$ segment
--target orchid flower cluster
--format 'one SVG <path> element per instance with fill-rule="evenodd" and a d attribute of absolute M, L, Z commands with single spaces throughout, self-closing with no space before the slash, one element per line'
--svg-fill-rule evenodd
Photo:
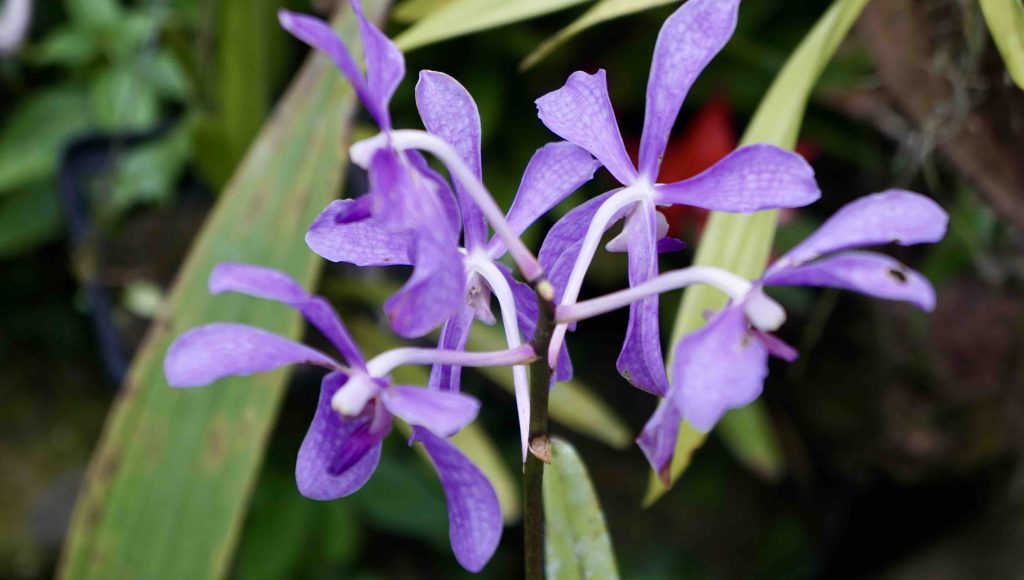
<path fill-rule="evenodd" d="M 798 285 L 843 288 L 932 310 L 936 298 L 928 280 L 887 256 L 854 249 L 888 243 L 905 245 L 937 241 L 944 235 L 947 219 L 941 207 L 922 195 L 894 190 L 867 196 L 841 209 L 815 233 L 777 260 L 760 279 L 751 281 L 724 270 L 699 265 L 659 275 L 658 254 L 682 249 L 683 242 L 667 237 L 668 225 L 657 207 L 680 204 L 718 211 L 743 213 L 808 205 L 821 196 L 811 167 L 796 154 L 768 145 L 743 146 L 697 177 L 673 183 L 656 183 L 661 158 L 684 98 L 697 77 L 734 33 L 740 0 L 688 0 L 664 24 L 657 39 L 647 88 L 645 117 L 637 165 L 627 155 L 609 98 L 605 71 L 572 73 L 564 86 L 536 100 L 540 120 L 562 140 L 540 147 L 528 164 L 511 208 L 504 214 L 482 183 L 480 118 L 470 93 L 451 76 L 423 70 L 415 87 L 416 103 L 426 131 L 393 128 L 388 103 L 405 74 L 403 56 L 384 34 L 365 18 L 357 0 L 353 0 L 365 57 L 365 75 L 329 24 L 307 15 L 280 12 L 283 29 L 332 58 L 380 129 L 379 134 L 351 146 L 351 161 L 368 171 L 369 191 L 359 198 L 334 201 L 312 223 L 305 238 L 309 248 L 327 260 L 365 266 L 412 265 L 410 278 L 383 306 L 392 327 L 397 334 L 413 340 L 441 328 L 438 348 L 400 348 L 366 359 L 327 300 L 309 294 L 284 273 L 254 265 L 221 264 L 208 281 L 211 293 L 236 292 L 280 302 L 299 311 L 339 351 L 336 357 L 258 328 L 219 322 L 191 330 L 174 341 L 164 361 L 167 380 L 173 387 L 201 387 L 226 376 L 247 375 L 301 362 L 327 368 L 315 415 L 297 456 L 296 478 L 300 494 L 324 501 L 355 493 L 372 475 L 395 416 L 413 427 L 410 443 L 422 444 L 438 472 L 447 499 L 451 543 L 456 558 L 467 570 L 479 571 L 494 553 L 503 528 L 495 491 L 480 470 L 448 440 L 478 415 L 479 401 L 459 391 L 462 367 L 510 366 L 514 379 L 524 462 L 528 453 L 529 391 L 527 364 L 546 360 L 555 382 L 573 374 L 564 339 L 578 322 L 628 305 L 630 314 L 617 369 L 637 388 L 664 399 L 637 440 L 656 472 L 666 480 L 681 420 L 709 431 L 727 410 L 748 404 L 760 395 L 771 355 L 791 362 L 798 353 L 772 334 L 786 320 L 783 308 L 763 291 L 770 286 Z M 703 327 L 676 343 L 671 373 L 666 375 L 658 318 L 658 294 L 698 283 L 710 285 L 727 294 L 731 302 Z M 605 246 L 609 252 L 627 252 L 629 288 L 601 297 L 579 301 L 583 279 L 605 233 L 621 220 L 625 225 Z M 536 258 L 518 237 L 533 223 L 587 182 L 602 166 L 622 185 L 571 210 L 551 228 Z M 474 319 L 493 325 L 492 298 L 497 302 L 509 349 L 493 352 L 465 351 Z M 389 374 L 400 365 L 432 365 L 427 388 L 393 384 Z M 554 305 L 553 331 L 545 353 L 530 344 L 542 314 L 541 302 Z M 451 182 L 429 166 L 423 153 L 430 153 L 448 169 Z M 518 276 L 501 260 L 507 254 L 518 270 Z"/>

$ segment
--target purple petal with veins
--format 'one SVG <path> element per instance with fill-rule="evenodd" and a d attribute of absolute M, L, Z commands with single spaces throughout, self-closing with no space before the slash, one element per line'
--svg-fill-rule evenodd
<path fill-rule="evenodd" d="M 563 87 L 551 92 L 536 100 L 540 119 L 556 135 L 587 150 L 603 164 L 621 184 L 630 184 L 636 179 L 637 173 L 625 150 L 608 94 L 606 74 L 603 69 L 592 75 L 579 71 L 571 74 Z"/>
<path fill-rule="evenodd" d="M 381 401 L 390 413 L 413 425 L 424 427 L 439 437 L 450 437 L 475 418 L 479 410 L 480 404 L 476 399 L 460 393 L 426 389 L 421 387 L 403 386 L 395 386 L 382 391 Z"/>
<path fill-rule="evenodd" d="M 697 77 L 731 37 L 736 25 L 739 0 L 689 0 L 673 13 L 664 23 L 659 33 L 654 52 L 647 89 L 645 119 L 639 154 L 641 174 L 654 181 L 672 129 L 683 101 Z"/>
<path fill-rule="evenodd" d="M 381 451 L 381 441 L 390 429 L 390 418 L 378 419 L 377 423 L 386 423 L 383 429 L 374 424 L 375 414 L 380 412 L 374 403 L 370 405 L 357 417 L 343 417 L 331 408 L 331 400 L 337 390 L 345 384 L 346 376 L 340 373 L 331 373 L 324 377 L 316 411 L 299 451 L 296 466 L 296 480 L 300 493 L 306 497 L 318 500 L 332 500 L 352 494 L 363 486 L 375 470 Z"/>
<path fill-rule="evenodd" d="M 244 376 L 276 369 L 283 366 L 302 363 L 317 365 L 333 369 L 341 368 L 337 362 L 317 350 L 264 330 L 240 324 L 226 323 L 213 323 L 192 329 L 177 338 L 170 346 L 164 361 L 164 374 L 169 384 L 174 387 L 193 387 L 204 386 L 222 378 L 233 376 Z"/>

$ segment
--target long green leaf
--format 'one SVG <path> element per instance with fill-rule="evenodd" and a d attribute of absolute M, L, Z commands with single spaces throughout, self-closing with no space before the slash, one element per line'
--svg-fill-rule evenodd
<path fill-rule="evenodd" d="M 866 4 L 868 0 L 836 0 L 790 57 L 759 106 L 742 140 L 743 144 L 769 143 L 788 149 L 795 146 L 810 95 L 819 77 Z M 760 276 L 767 262 L 776 227 L 777 212 L 770 211 L 749 215 L 712 213 L 695 256 L 695 264 L 711 265 L 727 269 L 750 279 Z M 781 457 L 764 409 L 756 402 L 751 407 L 726 413 L 720 428 L 733 433 L 725 442 L 738 451 L 738 456 L 759 472 L 773 474 L 782 470 Z M 672 345 L 685 334 L 701 327 L 704 323 L 703 312 L 723 308 L 726 297 L 706 287 L 699 286 L 686 290 L 673 332 Z M 677 479 L 687 466 L 691 455 L 705 438 L 681 437 L 671 469 L 673 481 Z M 647 502 L 653 502 L 667 490 L 656 476 L 651 476 Z M 752 437 L 759 441 L 746 441 Z"/>
<path fill-rule="evenodd" d="M 601 0 L 577 19 L 540 45 L 521 62 L 520 69 L 525 70 L 532 67 L 574 36 L 591 27 L 604 22 L 632 14 L 679 1 L 680 0 Z"/>
<path fill-rule="evenodd" d="M 583 462 L 573 447 L 567 442 L 556 438 L 551 441 L 551 464 L 544 467 L 543 494 L 546 526 L 545 533 L 546 576 L 551 580 L 612 579 L 618 578 L 614 554 L 601 507 Z"/>
<path fill-rule="evenodd" d="M 183 390 L 169 389 L 163 376 L 162 359 L 171 340 L 191 327 L 217 320 L 243 322 L 295 337 L 301 328 L 298 316 L 279 305 L 236 295 L 210 298 L 205 282 L 214 264 L 227 260 L 251 262 L 286 270 L 305 286 L 313 285 L 322 263 L 302 242 L 307 225 L 338 191 L 343 164 L 339 144 L 346 140 L 356 99 L 326 58 L 318 56 L 307 62 L 224 192 L 190 251 L 166 304 L 136 356 L 122 390 L 113 407 L 75 508 L 59 569 L 62 578 L 220 578 L 226 572 L 287 376 L 285 371 L 222 381 L 210 388 Z M 385 1 L 371 0 L 363 3 L 372 18 L 382 18 Z M 356 34 L 355 20 L 347 15 L 339 21 L 346 38 Z"/>
<path fill-rule="evenodd" d="M 980 0 L 980 5 L 989 29 L 1011 77 L 1020 89 L 1024 89 L 1024 4 L 1019 0 Z"/>
<path fill-rule="evenodd" d="M 581 4 L 591 0 L 454 0 L 414 25 L 397 37 L 394 42 L 403 50 L 407 51 L 434 43 L 479 31 L 502 26 L 530 19 Z"/>

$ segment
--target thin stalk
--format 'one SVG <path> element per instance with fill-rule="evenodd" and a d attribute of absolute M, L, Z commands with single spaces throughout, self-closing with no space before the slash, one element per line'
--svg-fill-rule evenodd
<path fill-rule="evenodd" d="M 529 448 L 524 471 L 524 539 L 525 579 L 530 580 L 544 580 L 544 527 L 543 478 L 544 464 L 550 462 L 548 427 L 548 402 L 552 371 L 545 357 L 541 356 L 530 364 L 530 416 L 528 436 Z M 553 291 L 549 283 L 543 279 L 533 286 L 538 296 L 538 319 L 531 345 L 536 353 L 545 353 L 551 341 L 554 327 L 555 305 L 553 301 Z"/>

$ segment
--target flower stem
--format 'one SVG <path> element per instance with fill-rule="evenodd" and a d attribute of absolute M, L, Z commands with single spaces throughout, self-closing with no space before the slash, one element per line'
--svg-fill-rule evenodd
<path fill-rule="evenodd" d="M 544 576 L 544 527 L 543 478 L 544 464 L 550 462 L 548 427 L 548 402 L 552 371 L 545 357 L 541 356 L 530 364 L 530 415 L 528 435 L 529 448 L 524 471 L 524 539 L 525 579 L 530 580 L 542 580 Z M 550 284 L 544 279 L 533 285 L 538 297 L 538 319 L 531 345 L 536 353 L 545 353 L 553 336 L 555 308 Z"/>

